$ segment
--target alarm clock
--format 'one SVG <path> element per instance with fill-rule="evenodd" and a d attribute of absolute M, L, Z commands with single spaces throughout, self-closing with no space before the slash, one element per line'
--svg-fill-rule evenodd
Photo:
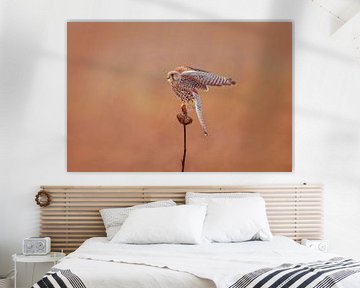
<path fill-rule="evenodd" d="M 22 251 L 24 255 L 45 255 L 49 253 L 51 248 L 51 238 L 49 237 L 39 238 L 41 237 L 31 237 L 23 240 L 23 242 Z"/>
<path fill-rule="evenodd" d="M 323 240 L 313 240 L 303 239 L 301 244 L 309 248 L 323 252 L 327 252 L 328 248 L 328 244 L 327 241 Z"/>

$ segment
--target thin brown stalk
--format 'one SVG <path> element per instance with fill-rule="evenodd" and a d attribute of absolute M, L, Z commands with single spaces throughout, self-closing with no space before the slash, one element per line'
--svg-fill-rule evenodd
<path fill-rule="evenodd" d="M 187 112 L 186 105 L 182 105 L 181 109 L 182 111 L 182 113 L 177 114 L 177 118 L 179 122 L 179 123 L 183 125 L 183 153 L 182 162 L 181 160 L 182 167 L 181 172 L 183 172 L 185 171 L 185 167 L 187 150 L 187 133 L 186 126 L 192 123 L 192 118 L 188 116 Z"/>
<path fill-rule="evenodd" d="M 187 136 L 186 130 L 186 126 L 187 125 L 183 124 L 183 134 L 184 132 L 183 141 L 183 149 L 182 166 L 182 172 L 186 171 L 185 170 L 185 165 L 187 149 L 187 143 L 186 134 Z"/>

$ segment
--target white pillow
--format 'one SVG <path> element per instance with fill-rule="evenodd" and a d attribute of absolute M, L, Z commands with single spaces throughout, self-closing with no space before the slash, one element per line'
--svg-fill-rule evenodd
<path fill-rule="evenodd" d="M 272 236 L 269 226 L 266 213 L 265 202 L 262 197 L 246 197 L 248 198 L 226 199 L 212 199 L 208 201 L 207 212 L 204 224 L 203 232 L 203 236 L 206 241 L 217 242 L 240 242 L 254 239 L 265 240 L 271 240 Z"/>
<path fill-rule="evenodd" d="M 126 208 L 116 208 L 102 209 L 99 211 L 102 217 L 104 225 L 106 229 L 107 237 L 108 240 L 111 240 L 119 230 L 131 211 L 137 209 L 142 208 L 165 207 L 176 206 L 175 202 L 171 200 L 165 200 L 163 201 L 159 201 L 142 204 Z"/>
<path fill-rule="evenodd" d="M 158 208 L 133 210 L 122 226 L 120 230 L 110 242 L 117 243 L 142 244 L 170 243 L 187 244 L 196 244 L 201 242 L 202 230 L 206 212 L 206 205 L 179 205 L 181 206 Z"/>
<path fill-rule="evenodd" d="M 233 193 L 205 193 L 187 192 L 185 198 L 185 203 L 188 204 L 206 204 L 212 199 L 224 198 L 226 199 L 239 198 L 254 197 L 258 197 L 261 195 L 258 193 L 249 192 Z"/>

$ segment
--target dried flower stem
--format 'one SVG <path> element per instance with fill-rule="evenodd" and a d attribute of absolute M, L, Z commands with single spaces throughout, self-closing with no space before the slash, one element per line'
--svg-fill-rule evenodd
<path fill-rule="evenodd" d="M 185 166 L 187 150 L 187 133 L 186 126 L 192 123 L 192 118 L 188 116 L 186 106 L 184 103 L 181 107 L 182 113 L 177 114 L 177 118 L 179 122 L 179 123 L 183 125 L 183 155 L 181 163 L 182 163 L 182 168 L 181 172 L 184 172 L 185 170 Z"/>
<path fill-rule="evenodd" d="M 186 135 L 187 135 L 186 132 L 186 126 L 187 125 L 183 124 L 184 139 L 183 144 L 183 150 L 182 167 L 182 171 L 180 172 L 184 172 L 185 168 L 185 164 L 186 158 L 187 149 L 186 144 L 187 146 Z"/>

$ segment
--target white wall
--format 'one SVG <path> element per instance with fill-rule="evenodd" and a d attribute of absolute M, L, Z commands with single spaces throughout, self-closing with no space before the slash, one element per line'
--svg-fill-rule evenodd
<path fill-rule="evenodd" d="M 178 185 L 295 183 L 304 182 L 325 184 L 325 236 L 329 241 L 331 251 L 360 259 L 360 236 L 360 66 L 351 49 L 334 41 L 329 35 L 333 16 L 306 0 L 289 1 L 285 0 L 181 1 L 159 0 L 97 1 L 1 0 L 0 5 L 0 100 L 1 149 L 0 194 L 0 274 L 5 273 L 11 266 L 10 255 L 20 251 L 22 238 L 38 234 L 39 209 L 34 203 L 34 196 L 40 184 L 125 185 Z M 294 81 L 294 173 L 287 173 L 75 173 L 66 173 L 66 20 L 77 19 L 216 19 L 294 19 L 295 36 Z"/>

